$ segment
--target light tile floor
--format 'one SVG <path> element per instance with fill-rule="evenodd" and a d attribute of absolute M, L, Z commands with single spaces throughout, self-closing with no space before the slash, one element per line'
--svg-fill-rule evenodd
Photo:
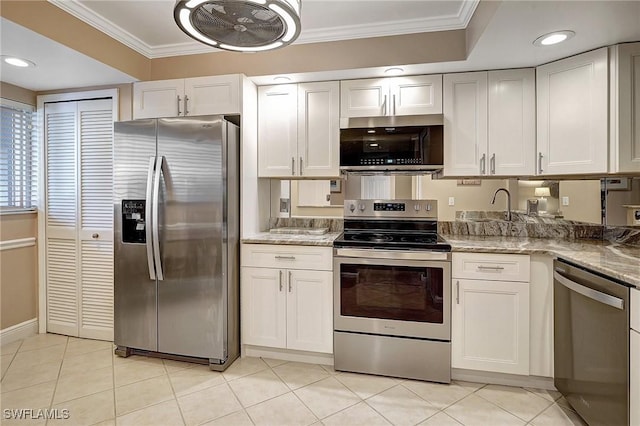
<path fill-rule="evenodd" d="M 557 392 L 463 382 L 455 382 L 449 385 L 340 372 L 324 366 L 255 358 L 240 358 L 223 373 L 212 372 L 206 366 L 137 356 L 121 358 L 114 355 L 112 343 L 45 334 L 1 347 L 1 386 L 0 402 L 3 424 L 124 425 L 340 425 L 526 425 L 585 425 Z M 68 409 L 70 418 L 66 420 L 7 420 L 5 409 L 28 409 Z"/>

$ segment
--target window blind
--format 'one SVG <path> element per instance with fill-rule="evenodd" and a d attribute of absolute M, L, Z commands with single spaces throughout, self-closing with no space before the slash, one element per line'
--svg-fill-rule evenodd
<path fill-rule="evenodd" d="M 11 210 L 35 209 L 37 205 L 37 151 L 35 125 L 35 114 L 30 106 L 13 103 L 9 104 L 3 101 L 0 107 L 0 118 L 1 122 L 0 133 L 0 210 L 4 211 Z"/>

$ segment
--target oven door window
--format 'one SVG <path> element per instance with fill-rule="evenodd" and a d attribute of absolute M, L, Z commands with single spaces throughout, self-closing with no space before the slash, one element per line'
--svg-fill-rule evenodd
<path fill-rule="evenodd" d="M 444 320 L 443 303 L 443 272 L 442 268 L 348 264 L 340 264 L 340 311 L 342 316 L 358 317 L 442 324 Z"/>

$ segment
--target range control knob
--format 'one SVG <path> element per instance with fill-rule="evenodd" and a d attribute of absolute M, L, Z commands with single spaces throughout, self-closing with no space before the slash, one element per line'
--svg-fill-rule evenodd
<path fill-rule="evenodd" d="M 421 210 L 421 206 L 419 204 L 415 204 L 414 206 L 414 210 L 416 211 L 420 211 Z"/>
<path fill-rule="evenodd" d="M 361 212 L 365 212 L 364 211 L 366 207 L 365 204 L 359 204 L 359 209 Z"/>
<path fill-rule="evenodd" d="M 349 210 L 353 213 L 355 210 L 355 206 L 354 204 L 350 204 L 349 206 Z"/>
<path fill-rule="evenodd" d="M 426 211 L 431 211 L 432 207 L 430 203 L 429 202 L 426 206 Z"/>

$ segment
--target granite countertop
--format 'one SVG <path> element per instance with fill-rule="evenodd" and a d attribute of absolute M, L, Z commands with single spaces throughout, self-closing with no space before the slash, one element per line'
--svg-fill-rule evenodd
<path fill-rule="evenodd" d="M 450 235 L 442 235 L 452 246 L 452 251 L 457 252 L 515 253 L 520 254 L 549 254 L 566 260 L 628 283 L 640 289 L 640 247 L 611 243 L 607 241 L 589 240 L 560 240 L 548 238 L 532 238 L 510 237 Z"/>
<path fill-rule="evenodd" d="M 241 243 L 264 244 L 299 245 L 318 246 L 332 246 L 334 240 L 338 238 L 343 232 L 330 232 L 320 235 L 298 234 L 275 233 L 267 232 L 262 232 L 242 238 Z"/>

